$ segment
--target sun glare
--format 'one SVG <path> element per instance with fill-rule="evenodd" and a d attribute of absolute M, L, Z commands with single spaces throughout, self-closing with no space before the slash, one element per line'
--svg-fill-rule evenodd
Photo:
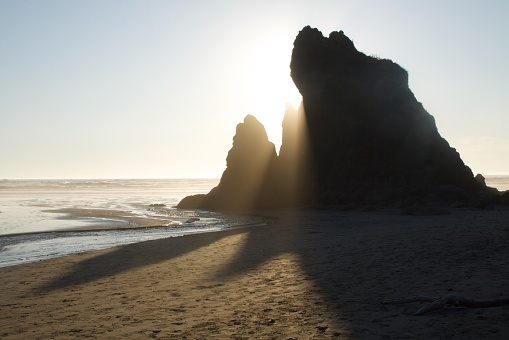
<path fill-rule="evenodd" d="M 275 40 L 266 44 L 256 51 L 252 57 L 249 65 L 247 81 L 247 94 L 249 105 L 251 112 L 265 127 L 271 141 L 275 144 L 278 150 L 281 143 L 281 126 L 285 110 L 286 103 L 291 103 L 296 109 L 300 104 L 302 98 L 299 92 L 295 86 L 290 76 L 290 64 L 292 48 L 291 43 Z"/>

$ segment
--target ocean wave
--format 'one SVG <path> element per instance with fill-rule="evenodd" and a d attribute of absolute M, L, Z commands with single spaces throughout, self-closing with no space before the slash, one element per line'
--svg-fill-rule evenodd
<path fill-rule="evenodd" d="M 54 190 L 93 189 L 118 189 L 133 190 L 148 189 L 146 190 L 181 188 L 187 186 L 195 188 L 202 186 L 209 188 L 217 183 L 218 179 L 151 179 L 147 180 L 141 179 L 135 179 L 127 180 L 123 179 L 103 180 L 99 179 L 75 180 L 9 180 L 5 179 L 0 182 L 0 190 Z"/>

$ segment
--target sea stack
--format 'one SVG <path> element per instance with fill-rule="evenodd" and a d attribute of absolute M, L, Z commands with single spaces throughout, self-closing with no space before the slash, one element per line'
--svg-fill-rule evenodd
<path fill-rule="evenodd" d="M 424 196 L 429 198 L 467 200 L 486 188 L 475 180 L 471 170 L 464 164 L 459 155 L 438 132 L 434 119 L 416 99 L 408 86 L 408 72 L 390 60 L 370 57 L 358 51 L 351 40 L 341 32 L 332 32 L 327 39 L 316 29 L 307 26 L 298 35 L 294 43 L 291 64 L 292 79 L 303 96 L 312 160 L 313 177 L 317 180 L 316 189 L 316 199 L 324 204 L 353 202 L 382 203 L 411 196 Z"/>
<path fill-rule="evenodd" d="M 439 133 L 434 119 L 417 100 L 408 86 L 408 72 L 392 61 L 368 56 L 356 49 L 352 41 L 341 31 L 332 33 L 325 38 L 319 30 L 306 26 L 296 37 L 290 65 L 292 79 L 303 97 L 303 103 L 298 111 L 287 108 L 283 125 L 283 140 L 280 155 L 276 156 L 261 124 L 249 115 L 239 127 L 227 159 L 227 166 L 219 185 L 206 195 L 186 198 L 177 206 L 183 208 L 200 208 L 232 211 L 288 207 L 310 207 L 408 205 L 434 202 L 480 206 L 501 203 L 499 192 L 476 180 L 470 168 L 465 165 L 458 154 Z"/>
<path fill-rule="evenodd" d="M 232 147 L 228 153 L 226 160 L 226 168 L 222 175 L 219 185 L 205 195 L 195 195 L 186 197 L 178 204 L 178 208 L 195 208 L 224 211 L 246 211 L 271 208 L 275 206 L 278 200 L 273 196 L 273 189 L 276 180 L 275 176 L 277 155 L 274 144 L 269 141 L 265 128 L 253 115 L 245 116 L 244 122 L 237 125 Z"/>

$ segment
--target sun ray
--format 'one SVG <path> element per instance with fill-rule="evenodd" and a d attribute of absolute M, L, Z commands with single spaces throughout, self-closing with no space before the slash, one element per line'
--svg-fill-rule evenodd
<path fill-rule="evenodd" d="M 273 40 L 260 47 L 250 60 L 249 67 L 247 74 L 247 87 L 246 85 L 248 106 L 252 112 L 266 128 L 270 140 L 276 144 L 277 149 L 281 142 L 281 126 L 287 102 L 297 109 L 302 99 L 290 76 L 290 63 L 292 48 L 291 43 L 280 40 Z"/>

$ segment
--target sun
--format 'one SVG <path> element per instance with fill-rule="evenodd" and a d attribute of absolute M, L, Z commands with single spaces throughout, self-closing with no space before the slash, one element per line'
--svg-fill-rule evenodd
<path fill-rule="evenodd" d="M 290 64 L 292 48 L 291 42 L 287 42 L 280 40 L 273 40 L 263 45 L 253 54 L 249 64 L 247 79 L 247 94 L 248 106 L 252 111 L 251 113 L 264 125 L 267 131 L 269 138 L 278 148 L 281 143 L 281 126 L 287 102 L 297 108 L 300 104 L 303 98 L 295 86 L 290 76 Z"/>

